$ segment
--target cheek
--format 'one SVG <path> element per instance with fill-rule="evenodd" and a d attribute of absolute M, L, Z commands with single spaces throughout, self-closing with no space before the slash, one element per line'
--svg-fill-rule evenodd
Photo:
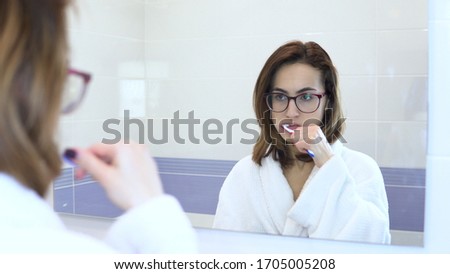
<path fill-rule="evenodd" d="M 284 119 L 286 118 L 280 113 L 273 113 L 272 111 L 271 116 L 272 125 L 273 123 L 277 129 L 278 130 L 280 122 Z"/>
<path fill-rule="evenodd" d="M 316 112 L 312 113 L 302 113 L 302 114 L 297 121 L 298 122 L 304 126 L 313 125 L 311 124 L 321 125 L 323 121 L 324 114 L 324 110 L 319 108 Z"/>
<path fill-rule="evenodd" d="M 325 108 L 319 108 L 314 114 L 313 118 L 320 121 L 323 121 L 324 114 L 325 112 Z"/>

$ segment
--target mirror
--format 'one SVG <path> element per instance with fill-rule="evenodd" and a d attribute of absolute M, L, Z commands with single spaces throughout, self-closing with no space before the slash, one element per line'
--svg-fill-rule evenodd
<path fill-rule="evenodd" d="M 388 196 L 392 244 L 409 245 L 422 245 L 424 214 L 427 113 L 427 4 L 426 0 L 314 1 L 223 1 L 150 0 L 103 4 L 99 1 L 79 1 L 79 13 L 70 20 L 73 66 L 89 70 L 95 75 L 85 102 L 77 113 L 60 121 L 62 146 L 81 146 L 100 141 L 113 142 L 117 137 L 130 138 L 151 144 L 151 151 L 157 160 L 166 191 L 178 197 L 195 226 L 211 227 L 220 189 L 226 176 L 236 162 L 251 153 L 259 131 L 252 108 L 253 87 L 263 65 L 272 52 L 289 40 L 316 41 L 329 53 L 339 73 L 340 86 L 347 126 L 344 136 L 347 147 L 363 152 L 376 160 L 382 171 Z M 64 213 L 115 218 L 121 212 L 109 203 L 91 178 L 74 182 L 71 168 L 67 167 L 56 181 L 53 193 L 55 210 Z"/>

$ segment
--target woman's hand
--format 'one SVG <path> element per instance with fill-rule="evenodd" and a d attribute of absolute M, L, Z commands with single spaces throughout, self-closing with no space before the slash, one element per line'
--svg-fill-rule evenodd
<path fill-rule="evenodd" d="M 162 186 L 155 161 L 150 155 L 145 145 L 131 144 L 117 144 L 113 145 L 97 144 L 85 149 L 79 148 L 72 150 L 72 161 L 79 165 L 78 175 L 87 172 L 95 178 L 105 190 L 111 201 L 121 208 L 127 210 L 152 198 L 163 194 Z"/>
<path fill-rule="evenodd" d="M 327 140 L 321 129 L 318 125 L 313 124 L 306 127 L 301 127 L 300 130 L 296 130 L 295 134 L 299 135 L 295 144 L 296 148 L 301 152 L 305 154 L 307 150 L 314 152 L 314 157 L 312 158 L 317 166 L 320 168 L 334 155 L 330 145 Z"/>

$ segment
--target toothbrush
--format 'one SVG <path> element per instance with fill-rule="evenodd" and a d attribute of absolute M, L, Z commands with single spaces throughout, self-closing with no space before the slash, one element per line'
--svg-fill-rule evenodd
<path fill-rule="evenodd" d="M 294 130 L 290 129 L 287 124 L 282 124 L 282 127 L 288 132 L 292 135 L 293 133 L 294 135 Z M 315 154 L 310 150 L 306 149 L 307 154 L 311 157 L 313 158 L 314 156 L 315 158 Z"/>

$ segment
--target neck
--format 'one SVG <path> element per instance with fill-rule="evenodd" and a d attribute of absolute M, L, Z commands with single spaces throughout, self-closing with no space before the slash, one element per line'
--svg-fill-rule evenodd
<path fill-rule="evenodd" d="M 286 168 L 285 170 L 302 170 L 309 165 L 313 161 L 308 161 L 309 156 L 305 154 L 306 155 L 302 155 L 294 145 L 290 146 L 287 152 L 289 158 L 293 159 L 293 164 Z"/>
<path fill-rule="evenodd" d="M 288 154 L 289 158 L 294 159 L 294 161 L 297 165 L 297 162 L 299 162 L 298 164 L 310 162 L 312 162 L 312 159 L 308 154 L 304 153 L 300 153 L 297 148 L 293 145 L 289 145 L 291 146 L 288 146 Z"/>

